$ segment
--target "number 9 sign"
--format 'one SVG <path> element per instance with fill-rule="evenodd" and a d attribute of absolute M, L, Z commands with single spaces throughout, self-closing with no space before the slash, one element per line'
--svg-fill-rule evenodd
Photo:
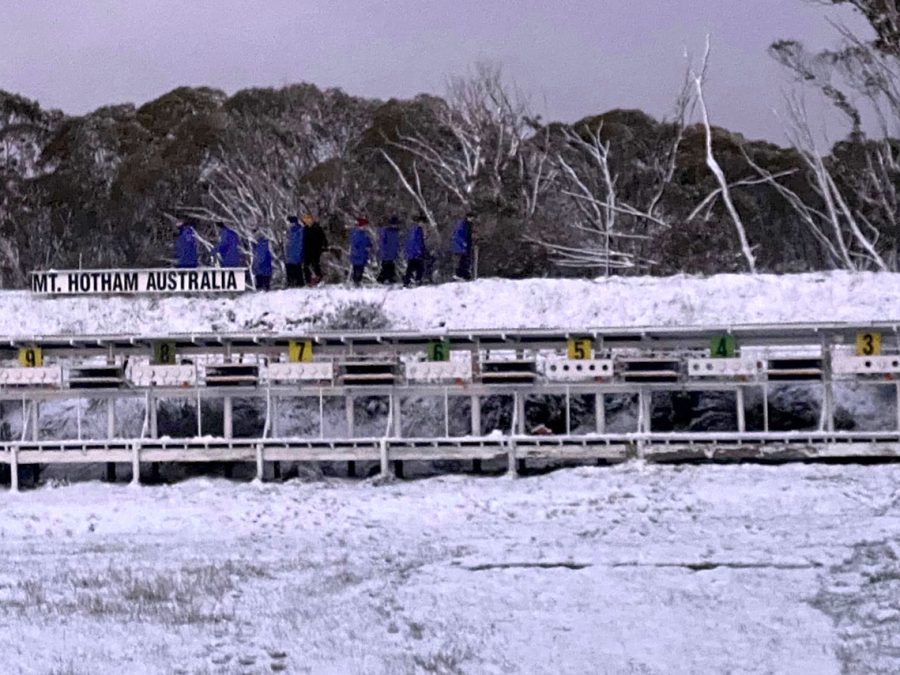
<path fill-rule="evenodd" d="M 43 365 L 42 351 L 41 347 L 31 346 L 29 347 L 19 348 L 18 359 L 20 366 L 28 368 L 39 367 Z"/>

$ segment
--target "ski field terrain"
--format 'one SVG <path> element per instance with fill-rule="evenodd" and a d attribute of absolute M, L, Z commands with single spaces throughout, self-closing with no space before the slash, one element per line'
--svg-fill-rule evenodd
<path fill-rule="evenodd" d="M 1 494 L 0 627 L 4 636 L 4 671 L 30 673 L 617 673 L 891 673 L 900 670 L 900 466 L 655 466 L 634 462 L 611 468 L 583 467 L 522 479 L 450 476 L 385 484 L 337 480 L 261 484 L 195 479 L 171 486 L 141 487 L 88 483 Z"/>
<path fill-rule="evenodd" d="M 0 489 L 0 626 L 7 645 L 3 671 L 30 673 L 698 673 L 888 673 L 900 671 L 900 465 L 654 465 L 635 460 L 615 467 L 581 467 L 515 478 L 445 475 L 407 481 L 329 478 L 312 469 L 282 484 L 199 476 L 167 485 L 113 485 L 48 471 L 44 485 L 15 494 Z M 794 276 L 512 281 L 491 279 L 408 290 L 334 287 L 217 297 L 39 299 L 25 292 L 0 292 L 4 335 L 164 334 L 215 331 L 296 331 L 330 329 L 354 306 L 377 307 L 382 329 L 562 327 L 890 321 L 898 316 L 900 274 L 815 273 Z M 72 410 L 61 404 L 47 409 L 49 428 L 71 426 Z"/>

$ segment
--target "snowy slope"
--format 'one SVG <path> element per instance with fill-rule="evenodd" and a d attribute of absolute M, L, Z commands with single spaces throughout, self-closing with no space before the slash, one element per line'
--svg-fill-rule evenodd
<path fill-rule="evenodd" d="M 349 303 L 360 301 L 379 305 L 396 329 L 448 328 L 453 329 L 548 327 L 561 328 L 650 325 L 732 324 L 819 321 L 859 322 L 900 319 L 900 274 L 853 274 L 837 272 L 796 275 L 722 275 L 706 278 L 679 276 L 667 278 L 619 278 L 591 280 L 508 280 L 490 279 L 407 290 L 401 289 L 332 287 L 247 294 L 233 298 L 170 297 L 166 298 L 85 297 L 62 299 L 37 298 L 26 292 L 0 292 L 0 335 L 131 333 L 157 334 L 181 332 L 256 330 L 284 331 L 312 327 L 321 328 L 328 316 Z"/>
<path fill-rule="evenodd" d="M 13 495 L 0 490 L 0 627 L 4 636 L 3 672 L 44 673 L 259 673 L 282 669 L 292 673 L 817 673 L 900 672 L 900 518 L 897 511 L 900 466 L 648 466 L 637 462 L 613 468 L 582 468 L 517 480 L 452 476 L 385 485 L 340 481 L 256 485 L 197 479 L 173 486 L 132 488 L 94 483 Z"/>

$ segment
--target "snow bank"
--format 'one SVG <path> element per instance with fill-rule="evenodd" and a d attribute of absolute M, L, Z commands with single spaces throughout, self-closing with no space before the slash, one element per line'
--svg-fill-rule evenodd
<path fill-rule="evenodd" d="M 733 324 L 822 321 L 868 322 L 900 319 L 900 274 L 831 272 L 796 275 L 721 275 L 705 278 L 683 276 L 581 280 L 511 280 L 491 279 L 410 289 L 328 287 L 247 294 L 232 298 L 175 297 L 161 298 L 88 297 L 51 299 L 35 297 L 27 292 L 0 292 L 0 336 L 69 334 L 206 332 L 213 331 L 285 331 L 322 327 L 328 315 L 355 301 L 378 304 L 397 329 L 560 328 L 659 325 Z"/>

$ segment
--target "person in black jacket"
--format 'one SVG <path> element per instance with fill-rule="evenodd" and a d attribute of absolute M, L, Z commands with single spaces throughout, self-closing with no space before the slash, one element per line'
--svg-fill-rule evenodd
<path fill-rule="evenodd" d="M 311 214 L 305 214 L 302 219 L 304 225 L 303 248 L 304 274 L 310 286 L 314 286 L 320 282 L 323 276 L 320 263 L 322 253 L 326 250 L 328 245 L 325 232 Z"/>

